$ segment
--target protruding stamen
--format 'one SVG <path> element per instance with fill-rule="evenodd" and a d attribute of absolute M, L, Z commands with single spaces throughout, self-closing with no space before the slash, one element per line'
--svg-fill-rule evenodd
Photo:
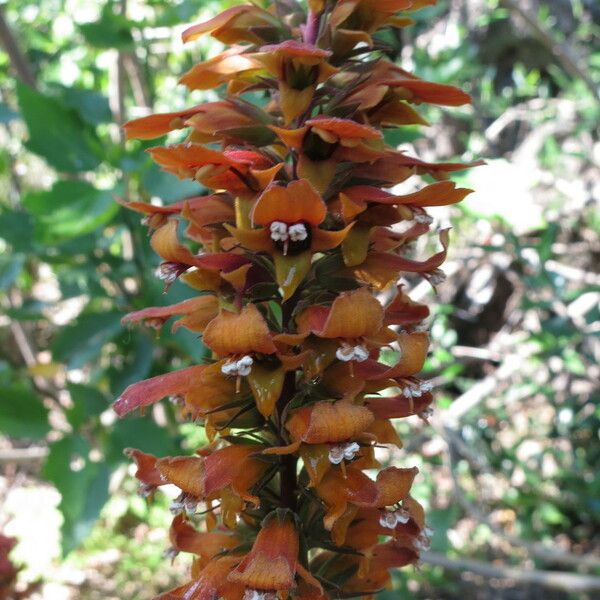
<path fill-rule="evenodd" d="M 302 223 L 297 223 L 288 227 L 288 231 L 289 237 L 292 242 L 298 242 L 306 240 L 308 236 L 308 232 L 305 225 Z"/>
<path fill-rule="evenodd" d="M 358 345 L 354 347 L 354 359 L 358 362 L 362 362 L 368 359 L 369 355 L 369 353 L 366 347 L 362 345 Z"/>
<path fill-rule="evenodd" d="M 237 363 L 238 369 L 238 374 L 241 376 L 247 376 L 250 374 L 253 363 L 254 362 L 252 356 L 247 355 L 239 359 Z"/>
<path fill-rule="evenodd" d="M 238 377 L 248 376 L 251 372 L 251 368 L 254 361 L 252 357 L 248 355 L 246 355 L 237 360 L 234 359 L 225 363 L 221 367 L 221 371 L 224 375 Z"/>
<path fill-rule="evenodd" d="M 329 461 L 335 465 L 339 465 L 344 459 L 344 449 L 340 446 L 332 446 L 329 451 Z"/>
<path fill-rule="evenodd" d="M 360 445 L 356 442 L 349 442 L 347 443 L 331 446 L 329 452 L 329 461 L 333 464 L 337 465 L 342 464 L 344 460 L 350 461 L 354 459 L 356 455 L 360 450 Z"/>
<path fill-rule="evenodd" d="M 432 417 L 434 413 L 434 409 L 430 406 L 417 415 L 423 420 L 427 422 L 429 418 L 431 418 Z"/>
<path fill-rule="evenodd" d="M 434 286 L 443 283 L 446 279 L 446 274 L 439 269 L 435 269 L 428 274 L 427 279 L 429 280 L 430 284 Z"/>
<path fill-rule="evenodd" d="M 356 442 L 351 442 L 345 446 L 344 451 L 344 456 L 345 460 L 349 461 L 354 459 L 355 455 L 360 451 L 360 445 Z"/>
<path fill-rule="evenodd" d="M 397 523 L 403 524 L 407 523 L 410 519 L 410 514 L 407 510 L 403 508 L 399 508 L 399 509 L 394 512 L 394 513 Z"/>
<path fill-rule="evenodd" d="M 414 216 L 414 221 L 421 224 L 429 224 L 433 223 L 433 218 L 425 213 L 421 213 L 423 214 L 418 214 Z"/>
<path fill-rule="evenodd" d="M 430 549 L 431 543 L 429 538 L 424 532 L 420 532 L 422 533 L 415 539 L 414 544 L 415 548 L 420 551 L 426 551 Z"/>
<path fill-rule="evenodd" d="M 421 382 L 420 387 L 422 391 L 426 393 L 431 391 L 432 390 L 434 386 L 433 385 L 430 381 L 423 381 L 425 382 Z"/>
<path fill-rule="evenodd" d="M 260 590 L 247 589 L 244 594 L 243 600 L 277 600 L 277 592 L 258 591 Z"/>
<path fill-rule="evenodd" d="M 336 356 L 340 361 L 347 362 L 354 360 L 354 348 L 346 344 L 342 344 L 336 351 Z"/>
<path fill-rule="evenodd" d="M 164 281 L 168 285 L 172 284 L 186 269 L 185 265 L 173 262 L 163 262 L 156 268 L 155 274 L 158 278 Z"/>
<path fill-rule="evenodd" d="M 388 511 L 384 511 L 380 517 L 379 522 L 381 526 L 387 529 L 395 529 L 397 524 L 397 520 L 395 512 Z"/>
<path fill-rule="evenodd" d="M 286 223 L 275 221 L 270 224 L 271 240 L 276 241 L 286 242 L 289 238 L 288 227 Z"/>
<path fill-rule="evenodd" d="M 344 343 L 336 350 L 336 356 L 340 361 L 347 362 L 353 361 L 362 362 L 368 359 L 369 355 L 367 348 L 363 345 L 350 346 L 349 344 Z"/>
<path fill-rule="evenodd" d="M 176 548 L 172 547 L 171 547 L 164 551 L 163 557 L 170 560 L 172 564 L 179 553 L 179 552 Z"/>

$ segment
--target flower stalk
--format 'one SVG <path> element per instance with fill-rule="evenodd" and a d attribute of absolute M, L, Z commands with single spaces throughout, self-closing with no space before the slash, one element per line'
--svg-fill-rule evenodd
<path fill-rule="evenodd" d="M 157 272 L 167 287 L 179 281 L 199 294 L 168 307 L 149 307 L 127 315 L 123 321 L 160 329 L 173 316 L 173 329 L 184 327 L 200 335 L 213 359 L 131 385 L 113 405 L 120 417 L 166 398 L 177 398 L 176 411 L 204 427 L 209 443 L 191 455 L 157 457 L 129 448 L 143 495 L 149 499 L 166 483 L 177 487 L 169 557 L 186 551 L 195 555 L 190 581 L 158 598 L 206 600 L 325 600 L 372 595 L 391 584 L 391 570 L 417 563 L 431 536 L 423 508 L 410 492 L 419 470 L 410 466 L 386 465 L 384 449 L 403 446 L 391 420 L 417 416 L 426 421 L 432 410 L 432 386 L 419 377 L 428 351 L 427 306 L 410 300 L 404 280 L 440 283 L 448 244 L 448 229 L 437 232 L 442 249 L 425 260 L 411 256 L 414 241 L 433 232 L 428 208 L 458 203 L 470 192 L 449 181 L 449 174 L 473 165 L 458 163 L 429 163 L 387 146 L 384 134 L 389 128 L 427 124 L 416 110 L 423 102 L 453 107 L 469 102 L 469 96 L 456 88 L 422 80 L 388 61 L 377 38 L 382 28 L 409 26 L 411 13 L 435 0 L 308 0 L 275 0 L 268 10 L 253 4 L 238 4 L 182 33 L 186 43 L 208 34 L 229 47 L 191 69 L 180 80 L 191 90 L 219 89 L 221 100 L 177 112 L 146 117 L 125 124 L 128 138 L 152 139 L 173 132 L 180 142 L 148 149 L 153 161 L 174 176 L 199 182 L 199 195 L 166 207 L 131 201 L 127 207 L 142 213 L 152 233 L 151 246 L 163 261 Z M 412 177 L 422 179 L 414 192 L 399 195 L 396 186 Z M 185 223 L 185 244 L 178 235 L 180 222 Z"/>

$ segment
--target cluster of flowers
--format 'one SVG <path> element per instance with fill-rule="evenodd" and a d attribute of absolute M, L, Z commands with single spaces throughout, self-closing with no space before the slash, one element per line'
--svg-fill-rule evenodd
<path fill-rule="evenodd" d="M 410 494 L 417 468 L 381 467 L 374 453 L 377 446 L 402 444 L 390 419 L 430 414 L 431 386 L 417 377 L 428 352 L 427 306 L 412 301 L 398 282 L 403 273 L 419 274 L 433 284 L 440 282 L 449 231 L 438 232 L 442 250 L 425 260 L 410 258 L 407 250 L 417 238 L 429 233 L 432 222 L 425 208 L 458 203 L 470 192 L 448 181 L 448 174 L 471 165 L 423 162 L 385 145 L 383 128 L 426 123 L 414 108 L 422 103 L 456 106 L 469 102 L 469 96 L 455 87 L 432 83 L 413 76 L 385 58 L 386 45 L 375 33 L 383 27 L 402 27 L 412 22 L 407 14 L 436 0 L 309 0 L 307 8 L 295 0 L 276 0 L 267 11 L 253 4 L 237 5 L 183 33 L 186 42 L 208 33 L 230 48 L 186 72 L 180 80 L 191 90 L 225 87 L 224 99 L 174 113 L 154 115 L 126 123 L 128 138 L 151 139 L 180 128 L 189 131 L 183 143 L 148 150 L 156 163 L 176 176 L 196 180 L 213 193 L 161 207 L 141 202 L 128 202 L 128 207 L 142 213 L 152 232 L 151 245 L 163 261 L 156 274 L 168 285 L 178 278 L 201 294 L 172 306 L 147 308 L 128 315 L 125 320 L 160 328 L 169 317 L 178 316 L 173 329 L 184 327 L 200 335 L 213 360 L 131 385 L 113 405 L 120 416 L 170 396 L 184 416 L 203 424 L 210 443 L 191 456 L 157 457 L 130 449 L 145 496 L 168 483 L 182 490 L 172 507 L 171 555 L 181 551 L 195 554 L 191 581 L 159 598 L 197 600 L 323 600 L 372 594 L 390 584 L 390 569 L 417 562 L 430 537 L 422 507 Z M 390 188 L 414 175 L 429 176 L 434 182 L 409 195 L 395 195 Z M 186 222 L 185 236 L 201 250 L 195 252 L 178 239 L 178 223 Z M 395 349 L 395 364 L 382 363 L 379 353 L 386 348 Z M 385 289 L 389 300 L 384 305 L 377 297 Z M 258 97 L 267 99 L 263 107 L 249 101 Z M 379 470 L 374 479 L 365 471 Z"/>

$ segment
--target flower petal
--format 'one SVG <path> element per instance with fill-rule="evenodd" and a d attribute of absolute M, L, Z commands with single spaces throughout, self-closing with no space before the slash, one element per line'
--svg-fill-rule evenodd
<path fill-rule="evenodd" d="M 206 367 L 206 365 L 196 365 L 181 370 L 161 375 L 135 383 L 127 387 L 113 405 L 113 410 L 121 417 L 138 408 L 142 408 L 156 402 L 164 397 L 171 396 L 184 395 L 192 386 L 196 379 Z"/>
<path fill-rule="evenodd" d="M 393 396 L 368 398 L 366 400 L 366 405 L 378 419 L 387 419 L 402 418 L 421 413 L 432 403 L 434 397 L 429 393 L 425 393 L 417 398 L 408 398 L 402 394 Z"/>
<path fill-rule="evenodd" d="M 294 411 L 286 423 L 286 428 L 290 433 L 292 440 L 312 444 L 334 443 L 354 439 L 367 429 L 374 422 L 374 416 L 366 407 L 353 404 L 349 402 L 318 402 L 309 406 Z"/>
<path fill-rule="evenodd" d="M 234 570 L 228 576 L 229 581 L 244 583 L 247 588 L 274 591 L 288 591 L 294 586 L 296 570 L 298 562 L 299 538 L 292 511 L 277 509 L 268 515 L 263 522 L 251 550 Z"/>
<path fill-rule="evenodd" d="M 213 558 L 224 551 L 233 549 L 239 545 L 241 541 L 236 535 L 229 532 L 219 531 L 211 531 L 207 532 L 199 531 L 194 527 L 193 523 L 186 518 L 182 513 L 173 519 L 170 529 L 169 536 L 171 544 L 177 551 L 193 553 L 199 556 L 203 562 Z"/>
<path fill-rule="evenodd" d="M 268 225 L 275 221 L 279 221 L 290 224 L 304 222 L 316 226 L 323 221 L 327 213 L 327 208 L 321 197 L 308 181 L 303 178 L 292 182 L 286 186 L 274 185 L 268 188 L 259 198 L 252 212 L 252 222 L 259 225 Z"/>
<path fill-rule="evenodd" d="M 202 342 L 222 358 L 231 355 L 240 355 L 255 353 L 274 354 L 277 350 L 272 338 L 271 333 L 266 322 L 254 304 L 250 303 L 238 313 L 223 311 L 207 325 Z"/>
<path fill-rule="evenodd" d="M 216 297 L 211 295 L 205 295 L 188 299 L 176 304 L 162 307 L 150 307 L 127 314 L 121 319 L 121 323 L 139 322 L 147 319 L 165 321 L 169 318 L 176 315 L 189 315 L 199 311 L 203 313 L 216 314 L 218 307 L 218 301 Z"/>
<path fill-rule="evenodd" d="M 202 499 L 206 497 L 205 486 L 205 458 L 198 456 L 177 456 L 161 458 L 157 462 L 157 468 L 164 479 L 164 481 L 175 485 L 185 493 L 197 498 Z"/>
<path fill-rule="evenodd" d="M 151 139 L 162 136 L 173 130 L 186 127 L 185 121 L 202 109 L 202 105 L 198 105 L 181 111 L 151 115 L 137 119 L 129 121 L 122 126 L 128 139 Z"/>
<path fill-rule="evenodd" d="M 326 230 L 316 227 L 312 230 L 312 237 L 311 248 L 313 252 L 324 252 L 338 247 L 347 237 L 350 233 L 355 223 L 351 223 L 343 229 L 339 230 Z"/>
<path fill-rule="evenodd" d="M 296 318 L 299 333 L 310 331 L 319 337 L 332 338 L 354 339 L 376 334 L 382 327 L 384 312 L 383 308 L 377 299 L 364 287 L 354 291 L 344 292 L 339 295 L 327 312 L 320 306 L 311 306 Z"/>

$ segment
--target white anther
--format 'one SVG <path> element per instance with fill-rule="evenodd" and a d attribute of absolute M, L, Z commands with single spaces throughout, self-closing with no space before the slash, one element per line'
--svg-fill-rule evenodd
<path fill-rule="evenodd" d="M 290 240 L 294 242 L 298 242 L 306 240 L 308 236 L 308 233 L 305 225 L 301 223 L 297 223 L 288 227 L 288 232 Z"/>
<path fill-rule="evenodd" d="M 340 446 L 332 446 L 329 451 L 329 460 L 332 464 L 337 465 L 341 464 L 344 459 L 344 448 Z"/>
<path fill-rule="evenodd" d="M 403 524 L 407 523 L 410 519 L 410 515 L 406 509 L 402 508 L 400 508 L 394 512 L 394 514 L 396 518 L 397 523 Z"/>
<path fill-rule="evenodd" d="M 403 395 L 407 398 L 409 399 L 413 397 L 412 389 L 411 388 L 407 386 L 402 391 Z"/>
<path fill-rule="evenodd" d="M 173 283 L 177 278 L 181 272 L 181 266 L 177 263 L 169 262 L 165 262 L 160 264 L 157 268 L 155 272 L 156 277 L 164 281 L 168 284 Z"/>
<path fill-rule="evenodd" d="M 358 443 L 354 442 L 350 442 L 352 443 L 347 444 L 344 449 L 344 458 L 349 461 L 353 459 L 358 452 L 360 451 L 360 447 Z"/>
<path fill-rule="evenodd" d="M 332 446 L 329 451 L 329 461 L 333 464 L 337 465 L 341 464 L 343 460 L 351 461 L 361 449 L 357 442 L 349 442 L 338 445 Z"/>
<path fill-rule="evenodd" d="M 155 486 L 147 484 L 141 484 L 138 490 L 138 495 L 143 498 L 146 498 L 150 496 L 154 493 L 155 487 Z"/>
<path fill-rule="evenodd" d="M 362 345 L 358 345 L 354 347 L 354 359 L 358 362 L 362 362 L 368 359 L 369 355 L 369 353 L 366 347 Z"/>
<path fill-rule="evenodd" d="M 422 419 L 426 421 L 433 416 L 434 413 L 434 409 L 432 407 L 428 407 L 421 412 L 420 412 L 418 416 Z"/>
<path fill-rule="evenodd" d="M 253 362 L 254 362 L 252 357 L 248 355 L 246 355 L 239 359 L 237 363 L 238 367 L 248 366 L 252 366 Z"/>
<path fill-rule="evenodd" d="M 222 365 L 221 368 L 222 373 L 229 376 L 248 376 L 251 372 L 251 368 L 254 361 L 252 357 L 248 355 L 246 355 L 237 360 L 233 360 Z"/>
<path fill-rule="evenodd" d="M 163 557 L 167 559 L 174 560 L 180 552 L 175 548 L 174 547 L 170 547 L 163 553 Z"/>
<path fill-rule="evenodd" d="M 343 344 L 343 345 L 339 347 L 336 351 L 336 356 L 340 361 L 347 362 L 354 360 L 354 348 L 348 345 Z"/>
<path fill-rule="evenodd" d="M 287 241 L 289 237 L 288 232 L 288 228 L 287 224 L 277 221 L 273 221 L 270 226 L 271 238 L 274 241 Z"/>
<path fill-rule="evenodd" d="M 420 387 L 416 387 L 412 389 L 412 396 L 416 398 L 418 398 L 422 396 L 422 391 Z"/>
<path fill-rule="evenodd" d="M 176 514 L 180 512 L 184 509 L 184 503 L 182 499 L 178 498 L 171 502 L 169 509 L 171 513 Z"/>
<path fill-rule="evenodd" d="M 430 216 L 426 214 L 418 214 L 414 216 L 414 221 L 421 224 L 429 224 L 433 223 L 433 218 Z"/>
<path fill-rule="evenodd" d="M 221 370 L 223 374 L 228 375 L 234 375 L 234 372 L 238 371 L 237 370 L 237 364 L 236 362 L 233 362 L 229 363 L 225 363 L 221 366 Z"/>
<path fill-rule="evenodd" d="M 241 365 L 243 366 L 238 366 L 238 370 L 237 371 L 239 376 L 248 376 L 251 372 L 251 366 Z"/>
<path fill-rule="evenodd" d="M 362 345 L 352 346 L 347 344 L 343 344 L 336 350 L 336 357 L 340 360 L 344 362 L 348 362 L 353 361 L 362 362 L 369 358 L 369 353 L 366 347 Z"/>
<path fill-rule="evenodd" d="M 270 592 L 248 589 L 244 592 L 243 600 L 277 600 L 277 596 L 276 592 Z"/>
<path fill-rule="evenodd" d="M 421 390 L 426 393 L 431 391 L 432 390 L 434 386 L 433 385 L 430 381 L 423 381 L 425 382 L 421 382 L 420 387 Z"/>
<path fill-rule="evenodd" d="M 425 526 L 425 527 L 422 532 L 427 538 L 431 538 L 433 535 L 434 534 L 434 530 L 428 526 Z"/>
<path fill-rule="evenodd" d="M 397 522 L 397 518 L 395 512 L 389 511 L 385 511 L 380 517 L 379 522 L 382 527 L 389 529 L 395 529 Z"/>
<path fill-rule="evenodd" d="M 446 280 L 446 274 L 442 271 L 440 269 L 436 269 L 429 273 L 429 282 L 433 285 L 438 285 L 442 283 Z"/>
<path fill-rule="evenodd" d="M 416 549 L 421 551 L 425 551 L 429 550 L 431 546 L 429 538 L 422 533 L 414 540 L 414 545 Z"/>
<path fill-rule="evenodd" d="M 183 502 L 183 507 L 186 515 L 191 516 L 195 514 L 197 509 L 198 502 L 195 498 L 186 497 Z"/>

